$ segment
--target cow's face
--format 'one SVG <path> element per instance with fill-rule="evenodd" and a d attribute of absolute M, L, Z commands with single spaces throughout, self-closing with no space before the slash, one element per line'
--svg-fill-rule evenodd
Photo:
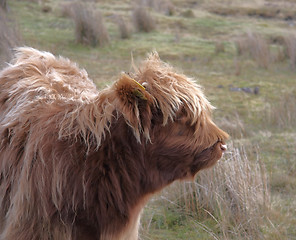
<path fill-rule="evenodd" d="M 173 68 L 162 62 L 157 55 L 153 54 L 145 63 L 132 77 L 125 75 L 116 83 L 116 90 L 120 99 L 120 108 L 122 113 L 128 124 L 132 129 L 139 142 L 145 145 L 145 153 L 147 173 L 149 173 L 149 183 L 159 183 L 163 186 L 177 179 L 192 178 L 200 170 L 214 165 L 222 156 L 226 149 L 225 141 L 228 136 L 225 132 L 218 128 L 211 119 L 211 112 L 213 108 L 204 95 L 201 87 L 185 75 L 176 73 Z"/>
<path fill-rule="evenodd" d="M 156 116 L 151 127 L 151 141 L 147 144 L 146 155 L 148 164 L 155 176 L 159 175 L 160 178 L 164 185 L 178 179 L 193 178 L 199 170 L 213 166 L 222 156 L 226 149 L 225 141 L 228 136 L 225 132 L 218 128 L 212 121 L 210 117 L 201 122 L 197 122 L 192 125 L 184 111 L 179 111 L 174 119 L 163 126 L 161 122 L 161 117 Z"/>

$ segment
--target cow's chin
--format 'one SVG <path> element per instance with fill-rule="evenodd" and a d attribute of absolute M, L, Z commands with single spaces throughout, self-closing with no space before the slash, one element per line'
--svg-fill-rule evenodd
<path fill-rule="evenodd" d="M 224 153 L 227 149 L 226 145 L 222 142 L 218 140 L 215 144 L 210 147 L 205 149 L 194 157 L 193 163 L 190 170 L 190 173 L 188 173 L 188 177 L 192 179 L 193 179 L 200 170 L 211 167 L 216 164 L 218 160 L 222 157 Z"/>

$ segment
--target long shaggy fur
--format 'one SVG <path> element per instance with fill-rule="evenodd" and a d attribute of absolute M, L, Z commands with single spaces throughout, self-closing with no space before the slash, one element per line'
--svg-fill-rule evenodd
<path fill-rule="evenodd" d="M 138 227 L 141 210 L 152 194 L 178 179 L 192 178 L 201 169 L 212 166 L 222 155 L 227 134 L 217 127 L 211 120 L 211 105 L 206 99 L 200 87 L 191 80 L 160 60 L 157 53 L 152 53 L 135 72 L 129 75 L 123 73 L 115 83 L 103 90 L 98 91 L 85 72 L 67 59 L 30 48 L 19 48 L 12 63 L 0 73 L 0 240 L 136 240 L 138 236 Z"/>

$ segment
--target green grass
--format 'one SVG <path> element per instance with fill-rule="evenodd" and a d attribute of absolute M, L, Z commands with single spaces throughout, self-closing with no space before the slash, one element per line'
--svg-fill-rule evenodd
<path fill-rule="evenodd" d="M 173 1 L 176 5 L 176 13 L 172 16 L 166 16 L 156 11 L 152 11 L 153 16 L 156 20 L 156 30 L 149 33 L 133 33 L 130 39 L 121 40 L 116 25 L 112 19 L 114 13 L 120 14 L 131 25 L 131 15 L 132 7 L 129 1 L 98 1 L 94 6 L 98 7 L 104 15 L 111 40 L 109 45 L 95 48 L 75 43 L 74 26 L 70 19 L 61 17 L 59 13 L 59 0 L 49 0 L 48 4 L 52 6 L 53 11 L 46 13 L 41 12 L 41 6 L 34 2 L 13 0 L 8 2 L 10 9 L 9 16 L 15 19 L 21 32 L 25 45 L 48 51 L 68 57 L 87 70 L 90 76 L 100 88 L 115 80 L 123 70 L 127 72 L 131 70 L 131 54 L 137 64 L 150 51 L 157 50 L 163 60 L 167 61 L 186 74 L 195 78 L 205 89 L 206 94 L 210 100 L 217 108 L 214 115 L 218 122 L 223 118 L 234 119 L 236 113 L 243 123 L 245 131 L 243 138 L 233 139 L 235 143 L 244 145 L 246 149 L 253 146 L 258 146 L 260 157 L 266 165 L 269 178 L 271 193 L 271 209 L 267 216 L 266 225 L 261 229 L 266 239 L 295 239 L 296 233 L 295 227 L 296 223 L 296 149 L 296 132 L 295 125 L 280 127 L 267 121 L 266 108 L 278 104 L 283 95 L 296 94 L 296 72 L 291 69 L 287 60 L 280 62 L 274 62 L 266 69 L 262 68 L 249 57 L 240 58 L 235 62 L 237 57 L 234 42 L 235 37 L 244 33 L 249 30 L 260 33 L 267 37 L 290 33 L 291 29 L 285 21 L 277 19 L 264 19 L 245 16 L 218 16 L 207 11 L 206 4 L 191 5 L 191 1 Z M 216 222 L 211 216 L 204 214 L 203 218 L 197 219 L 184 212 L 176 211 L 168 202 L 166 206 L 156 198 L 145 210 L 142 221 L 144 225 L 142 231 L 143 239 L 175 240 L 218 239 L 224 239 Z M 237 87 L 261 87 L 258 95 L 229 91 L 230 86 Z M 226 50 L 218 54 L 214 53 L 216 41 L 223 41 Z M 187 18 L 179 15 L 191 7 L 195 13 L 195 17 Z M 238 64 L 241 67 L 237 75 Z M 243 1 L 235 1 L 238 5 Z M 289 111 L 296 111 L 295 107 Z M 219 84 L 224 87 L 218 88 Z M 277 49 L 276 45 L 272 47 Z"/>
<path fill-rule="evenodd" d="M 216 221 L 209 215 L 205 212 L 204 216 L 202 221 L 188 212 L 184 216 L 184 210 L 180 210 L 180 206 L 176 206 L 174 203 L 156 198 L 153 199 L 156 201 L 152 201 L 150 205 L 146 208 L 142 218 L 142 228 L 141 233 L 142 239 L 149 240 L 151 239 L 156 240 L 172 239 L 185 240 L 194 240 L 198 239 L 203 240 L 209 239 L 209 237 L 217 237 L 216 231 L 217 233 L 219 230 Z M 163 205 L 165 207 L 160 208 L 159 205 Z"/>

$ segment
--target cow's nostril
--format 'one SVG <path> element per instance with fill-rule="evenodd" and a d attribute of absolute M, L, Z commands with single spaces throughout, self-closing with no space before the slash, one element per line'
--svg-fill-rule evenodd
<path fill-rule="evenodd" d="M 223 144 L 221 144 L 220 147 L 222 151 L 226 151 L 227 149 L 227 145 Z"/>

